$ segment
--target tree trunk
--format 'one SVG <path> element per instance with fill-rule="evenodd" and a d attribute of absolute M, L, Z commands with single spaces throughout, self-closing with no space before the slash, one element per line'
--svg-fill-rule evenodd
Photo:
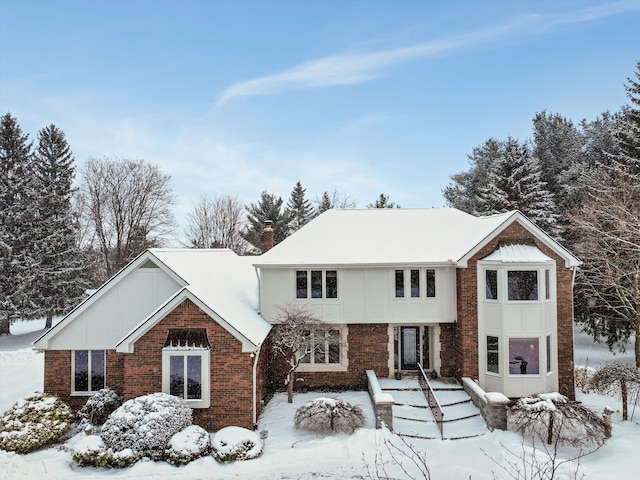
<path fill-rule="evenodd" d="M 635 325 L 635 361 L 636 367 L 640 368 L 640 316 L 639 314 L 636 318 Z"/>
<path fill-rule="evenodd" d="M 295 371 L 291 370 L 288 375 L 288 386 L 287 390 L 288 396 L 288 403 L 292 403 L 293 399 L 293 387 Z"/>
<path fill-rule="evenodd" d="M 4 317 L 0 318 L 0 335 L 10 335 L 10 321 L 8 317 Z"/>
<path fill-rule="evenodd" d="M 52 320 L 53 316 L 52 312 L 47 312 L 46 317 L 46 321 L 45 328 L 50 329 L 52 326 Z"/>
<path fill-rule="evenodd" d="M 553 439 L 554 419 L 554 413 L 550 411 L 549 420 L 548 431 L 547 440 L 547 444 L 550 445 L 553 443 Z"/>
<path fill-rule="evenodd" d="M 627 392 L 627 385 L 625 380 L 621 378 L 620 382 L 621 386 L 621 392 L 623 408 L 623 420 L 627 420 L 628 418 Z"/>

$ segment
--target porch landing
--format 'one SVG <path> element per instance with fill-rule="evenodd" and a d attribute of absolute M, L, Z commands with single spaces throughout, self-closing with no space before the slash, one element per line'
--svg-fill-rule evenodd
<path fill-rule="evenodd" d="M 402 436 L 413 438 L 430 439 L 440 439 L 440 433 L 429 409 L 425 398 L 421 390 L 417 377 L 406 377 L 400 380 L 382 378 L 378 379 L 382 391 L 391 394 L 394 400 L 393 411 L 393 419 L 394 431 Z M 472 403 L 471 399 L 460 384 L 439 380 L 429 380 L 435 395 L 442 408 L 444 414 L 443 429 L 443 438 L 452 440 L 475 437 L 483 435 L 489 431 L 477 407 Z"/>

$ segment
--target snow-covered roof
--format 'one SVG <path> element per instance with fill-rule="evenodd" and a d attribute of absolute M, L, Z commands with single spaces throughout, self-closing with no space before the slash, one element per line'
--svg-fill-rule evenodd
<path fill-rule="evenodd" d="M 230 250 L 222 249 L 150 249 L 148 252 L 183 279 L 186 285 L 183 289 L 189 292 L 231 327 L 257 347 L 266 337 L 271 327 L 258 313 L 258 283 L 255 270 L 252 265 L 252 257 L 239 256 Z"/>
<path fill-rule="evenodd" d="M 514 211 L 496 215 L 477 217 L 453 208 L 435 208 L 431 209 L 372 209 L 328 210 L 256 260 L 255 265 L 259 267 L 298 265 L 400 265 L 405 264 L 416 265 L 423 264 L 464 266 L 469 254 L 514 220 L 519 220 L 555 249 L 562 250 L 566 257 L 572 256 L 518 212 Z"/>
<path fill-rule="evenodd" d="M 525 245 L 503 245 L 482 260 L 487 261 L 494 261 L 506 263 L 542 263 L 552 261 L 552 259 L 546 255 L 535 246 Z"/>

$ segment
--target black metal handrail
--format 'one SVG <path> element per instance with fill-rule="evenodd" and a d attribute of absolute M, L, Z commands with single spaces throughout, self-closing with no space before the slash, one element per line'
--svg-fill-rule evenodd
<path fill-rule="evenodd" d="M 418 365 L 420 373 L 419 379 L 419 383 L 435 422 L 440 432 L 441 440 L 443 439 L 443 432 L 444 414 L 442 408 L 439 403 L 428 380 L 427 376 L 420 363 Z"/>

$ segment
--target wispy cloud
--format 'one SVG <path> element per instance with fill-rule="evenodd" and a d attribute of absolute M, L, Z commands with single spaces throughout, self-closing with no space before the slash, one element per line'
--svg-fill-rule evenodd
<path fill-rule="evenodd" d="M 235 97 L 275 94 L 288 90 L 359 84 L 384 76 L 392 66 L 417 59 L 460 50 L 466 47 L 473 46 L 514 35 L 534 35 L 564 24 L 593 21 L 605 17 L 640 10 L 640 3 L 636 1 L 621 1 L 569 12 L 552 14 L 535 14 L 514 18 L 500 25 L 471 32 L 446 39 L 422 43 L 406 47 L 372 52 L 351 52 L 338 54 L 305 62 L 275 74 L 259 77 L 231 85 L 218 96 L 217 104 L 223 104 Z"/>

